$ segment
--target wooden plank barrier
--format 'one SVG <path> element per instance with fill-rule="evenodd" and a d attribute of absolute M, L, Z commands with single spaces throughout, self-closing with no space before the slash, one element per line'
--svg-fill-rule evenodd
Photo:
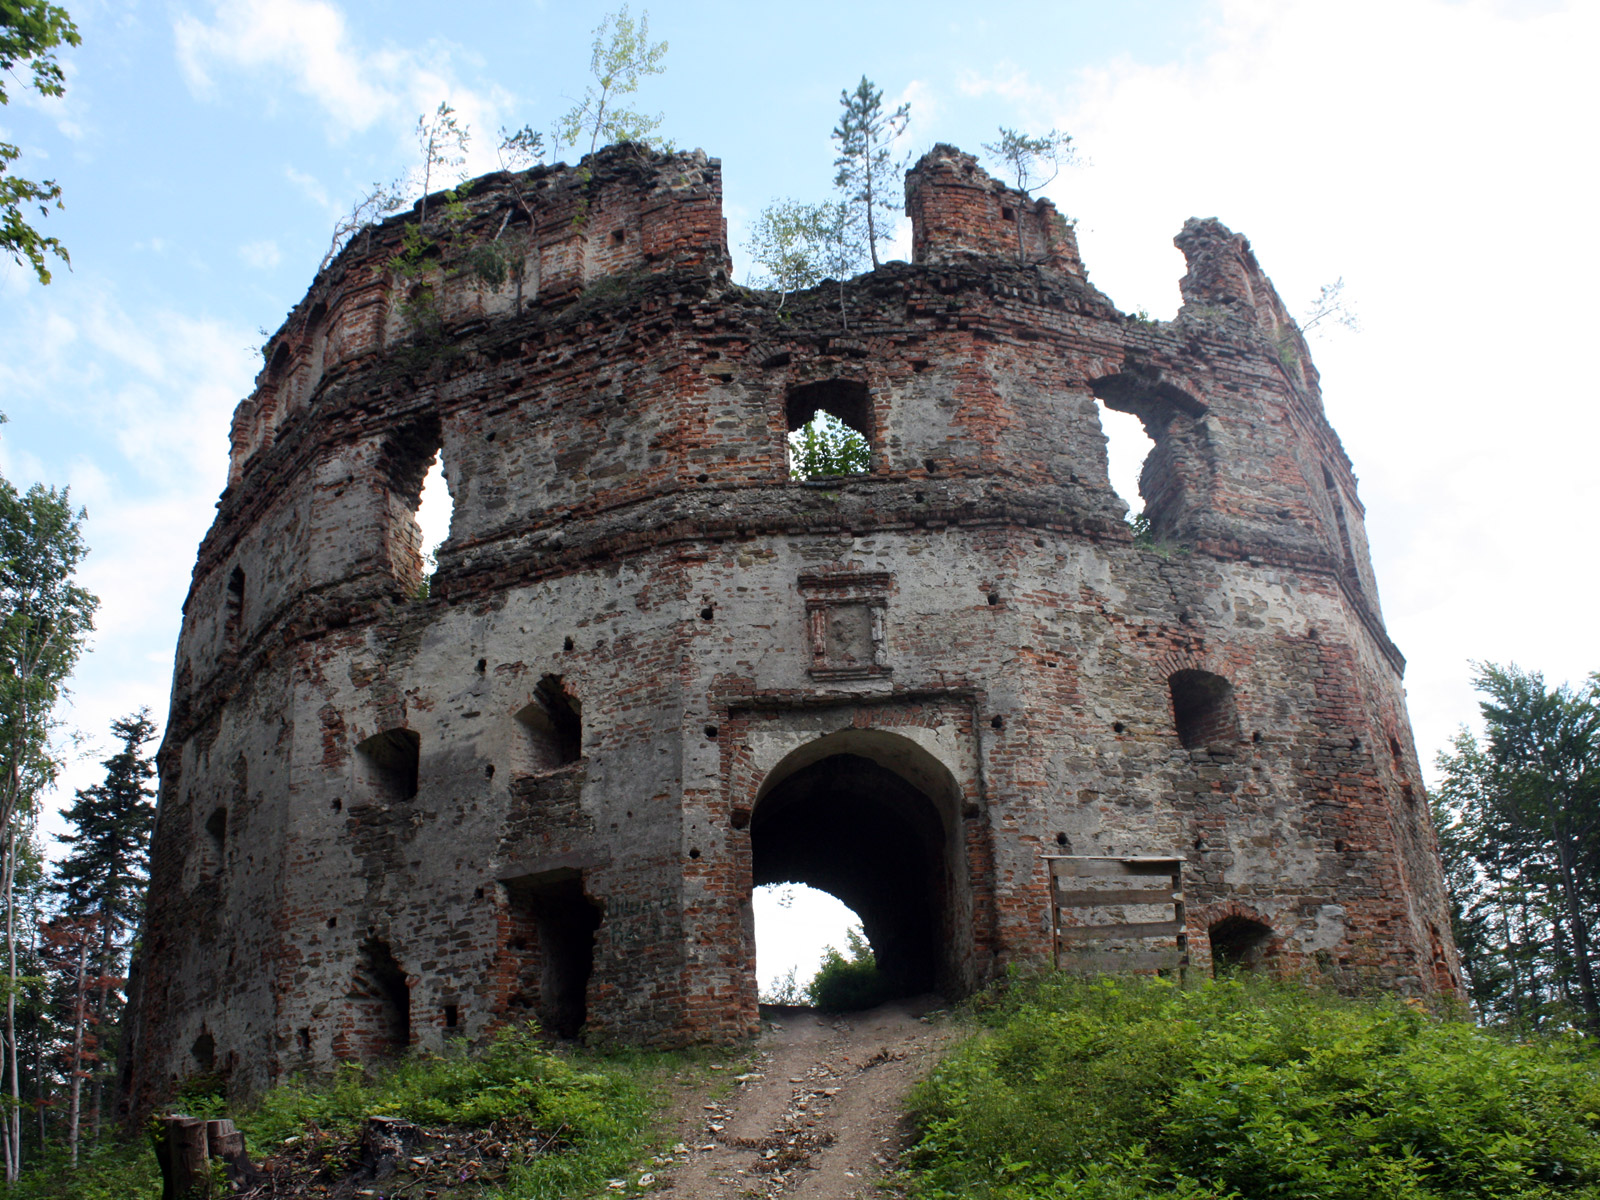
<path fill-rule="evenodd" d="M 1183 858 L 1147 856 L 1046 856 L 1051 880 L 1051 911 L 1053 955 L 1056 968 L 1083 971 L 1184 971 L 1189 964 L 1186 913 L 1182 881 Z M 1109 909 L 1133 907 L 1166 908 L 1160 920 L 1095 920 Z M 1172 938 L 1173 947 L 1152 948 L 1147 945 L 1134 949 L 1106 948 L 1095 944 L 1110 941 L 1147 941 Z"/>

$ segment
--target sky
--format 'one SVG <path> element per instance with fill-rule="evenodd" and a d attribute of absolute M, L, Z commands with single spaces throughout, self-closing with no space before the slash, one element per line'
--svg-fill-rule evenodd
<path fill-rule="evenodd" d="M 1247 235 L 1292 312 L 1304 313 L 1320 287 L 1341 277 L 1362 325 L 1312 342 L 1329 417 L 1357 468 L 1388 631 L 1406 656 L 1410 710 L 1424 764 L 1477 715 L 1471 661 L 1513 662 L 1573 682 L 1600 667 L 1593 515 L 1600 510 L 1600 410 L 1585 351 L 1595 328 L 1594 127 L 1600 112 L 1600 4 L 1554 0 L 1164 0 L 771 4 L 649 3 L 650 37 L 669 42 L 665 73 L 642 84 L 637 105 L 664 114 L 663 135 L 721 158 L 736 277 L 745 279 L 747 227 L 772 198 L 828 199 L 839 92 L 866 74 L 912 114 L 902 148 L 915 155 L 944 140 L 976 153 L 1002 126 L 1070 132 L 1082 161 L 1042 190 L 1075 222 L 1091 280 L 1125 310 L 1172 317 L 1184 264 L 1171 239 L 1188 216 L 1214 216 Z M 259 348 L 309 287 L 336 220 L 374 183 L 396 179 L 416 160 L 415 120 L 446 99 L 473 130 L 469 170 L 492 170 L 497 128 L 550 128 L 585 88 L 592 31 L 609 4 L 293 0 L 68 2 L 84 44 L 65 53 L 66 97 L 44 101 L 10 80 L 0 139 L 22 147 L 19 175 L 60 181 L 67 206 L 42 223 L 73 255 L 48 288 L 5 261 L 0 278 L 0 471 L 15 484 L 67 484 L 87 513 L 84 582 L 103 599 L 96 632 L 63 717 L 88 738 L 49 805 L 99 778 L 111 720 L 144 704 L 163 720 L 188 573 L 225 479 L 228 419 L 261 367 Z"/>

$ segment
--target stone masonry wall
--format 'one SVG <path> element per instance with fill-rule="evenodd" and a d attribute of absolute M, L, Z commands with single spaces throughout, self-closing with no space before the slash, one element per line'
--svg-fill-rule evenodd
<path fill-rule="evenodd" d="M 847 330 L 835 282 L 786 301 L 731 283 L 716 159 L 614 146 L 582 163 L 475 180 L 458 211 L 430 228 L 434 251 L 420 275 L 390 269 L 413 213 L 363 232 L 324 270 L 269 346 L 267 365 L 233 421 L 229 486 L 199 553 L 177 653 L 147 917 L 133 989 L 121 1085 L 132 1111 L 155 1103 L 186 1075 L 215 1071 L 246 1092 L 298 1070 L 489 1034 L 501 1022 L 536 1017 L 554 1033 L 660 1043 L 736 1038 L 757 1028 L 752 887 L 786 879 L 826 887 L 857 909 L 884 967 L 906 990 L 972 991 L 1005 966 L 1049 957 L 1047 854 L 1175 855 L 1184 858 L 1194 970 L 1249 943 L 1249 965 L 1419 993 L 1458 987 L 1438 860 L 1401 688 L 1402 658 L 1384 633 L 1352 467 L 1325 419 L 1308 350 L 1244 239 L 1214 221 L 1189 221 L 1177 240 L 1189 263 L 1175 322 L 1123 315 L 1088 282 L 1070 228 L 1051 207 L 990 180 L 967 154 L 938 146 L 907 177 L 915 256 L 846 283 Z M 785 435 L 819 407 L 855 423 L 872 443 L 868 474 L 806 482 L 789 477 Z M 1137 414 L 1155 443 L 1141 479 L 1151 538 L 1135 541 L 1108 478 L 1097 404 Z M 451 530 L 426 589 L 413 511 L 436 453 L 454 501 Z"/>

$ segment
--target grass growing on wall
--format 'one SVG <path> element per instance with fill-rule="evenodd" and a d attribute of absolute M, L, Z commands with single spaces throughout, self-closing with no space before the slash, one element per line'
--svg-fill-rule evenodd
<path fill-rule="evenodd" d="M 497 1161 L 486 1177 L 477 1173 L 468 1157 L 423 1181 L 405 1171 L 380 1183 L 360 1185 L 384 1196 L 433 1194 L 444 1200 L 554 1200 L 565 1197 L 638 1194 L 636 1164 L 646 1158 L 659 1139 L 663 1081 L 672 1074 L 699 1070 L 704 1054 L 555 1052 L 531 1030 L 511 1030 L 477 1053 L 408 1057 L 373 1069 L 344 1064 L 325 1080 L 291 1082 L 266 1092 L 248 1112 L 227 1106 L 216 1096 L 190 1095 L 171 1107 L 196 1116 L 229 1115 L 246 1134 L 252 1160 L 288 1153 L 296 1159 L 296 1183 L 308 1185 L 323 1162 L 339 1177 L 351 1166 L 360 1129 L 367 1116 L 399 1117 L 431 1131 L 465 1131 L 457 1146 L 489 1141 L 509 1147 L 509 1162 Z M 59 1162 L 35 1164 L 7 1200 L 155 1200 L 161 1183 L 147 1137 L 107 1144 L 73 1172 Z M 492 1138 L 471 1138 L 474 1131 L 492 1130 Z M 438 1155 L 438 1137 L 431 1148 L 417 1153 Z M 613 1178 L 625 1181 L 621 1189 L 606 1186 Z"/>
<path fill-rule="evenodd" d="M 1086 981 L 1049 977 L 1017 986 L 980 1016 L 981 1030 L 952 1052 L 911 1097 L 920 1136 L 910 1156 L 913 1194 L 931 1200 L 1143 1200 L 1159 1198 L 1270 1200 L 1526 1200 L 1600 1195 L 1600 1062 L 1574 1045 L 1514 1043 L 1397 1000 L 1359 1001 L 1314 993 L 1293 984 L 1234 979 L 1181 989 L 1160 979 Z"/>

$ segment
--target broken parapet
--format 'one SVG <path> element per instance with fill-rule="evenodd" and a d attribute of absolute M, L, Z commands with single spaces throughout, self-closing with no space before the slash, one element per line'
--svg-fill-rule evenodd
<path fill-rule="evenodd" d="M 1024 265 L 1042 265 L 1082 279 L 1084 270 L 1073 229 L 1048 198 L 1035 198 L 988 176 L 977 164 L 976 158 L 942 142 L 922 157 L 906 176 L 906 211 L 912 221 L 912 262 L 923 266 L 972 259 L 1013 259 Z"/>

